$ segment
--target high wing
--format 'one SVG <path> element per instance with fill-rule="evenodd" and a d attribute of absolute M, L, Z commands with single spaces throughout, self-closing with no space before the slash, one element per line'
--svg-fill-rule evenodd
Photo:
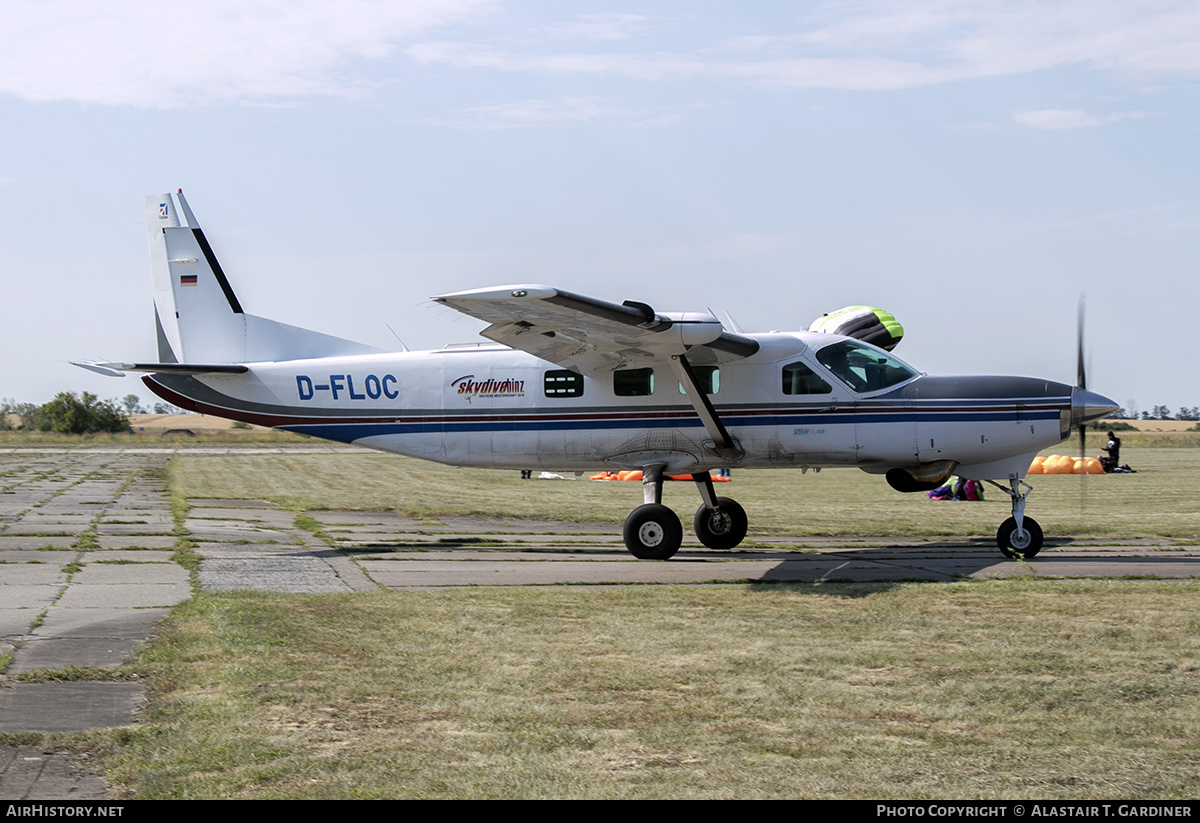
<path fill-rule="evenodd" d="M 709 365 L 733 361 L 753 355 L 760 347 L 756 340 L 725 331 L 720 321 L 707 312 L 659 313 L 646 304 L 630 301 L 617 304 L 540 285 L 512 285 L 460 292 L 434 297 L 435 301 L 492 324 L 480 333 L 487 338 L 586 375 L 662 364 L 672 357 L 686 354 L 691 365 Z"/>
<path fill-rule="evenodd" d="M 484 337 L 590 376 L 621 369 L 670 365 L 711 438 L 709 447 L 716 453 L 734 457 L 743 451 L 723 425 L 713 405 L 699 385 L 691 366 L 718 364 L 749 357 L 759 350 L 758 341 L 725 331 L 719 320 L 707 313 L 658 313 L 646 304 L 628 300 L 620 305 L 540 285 L 514 285 L 461 292 L 437 297 L 433 300 L 490 323 L 481 333 Z M 665 464 L 644 465 L 644 471 L 661 474 Z"/>

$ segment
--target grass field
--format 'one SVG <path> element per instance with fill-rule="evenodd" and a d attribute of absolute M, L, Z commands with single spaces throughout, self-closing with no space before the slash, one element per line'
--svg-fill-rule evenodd
<path fill-rule="evenodd" d="M 318 595 L 204 592 L 175 609 L 152 644 L 118 673 L 150 684 L 150 701 L 136 726 L 45 740 L 87 748 L 103 763 L 109 784 L 131 798 L 954 798 L 1136 799 L 1195 798 L 1200 787 L 1200 582 L 1007 580 L 952 583 L 481 588 Z M 273 498 L 293 508 L 391 508 L 430 518 L 462 514 L 612 522 L 614 530 L 642 496 L 639 484 L 518 480 L 515 472 L 468 471 L 364 453 L 307 455 L 191 455 L 175 459 L 170 481 L 177 496 Z M 996 490 L 981 504 L 948 504 L 892 492 L 880 478 L 847 469 L 820 473 L 739 471 L 724 492 L 744 502 L 756 541 L 778 534 L 990 536 L 1010 507 Z M 1078 477 L 1036 477 L 1029 509 L 1049 534 L 1197 541 L 1200 449 L 1128 447 L 1125 458 L 1139 474 L 1089 478 L 1082 510 Z M 693 484 L 668 484 L 665 501 L 686 516 L 698 505 Z"/>
<path fill-rule="evenodd" d="M 474 516 L 612 523 L 615 533 L 629 512 L 642 502 L 641 484 L 579 480 L 521 482 L 516 472 L 459 469 L 388 455 L 365 452 L 344 454 L 219 455 L 177 459 L 173 469 L 175 487 L 187 497 L 268 498 L 297 509 L 390 509 L 420 517 Z M 1008 497 L 990 486 L 983 504 L 933 503 L 922 494 L 898 494 L 880 477 L 849 468 L 804 474 L 795 470 L 734 471 L 734 483 L 718 485 L 718 493 L 736 498 L 750 514 L 750 539 L 769 540 L 771 535 L 923 535 L 963 537 L 992 535 L 1011 511 Z M 1033 477 L 1027 513 L 1039 521 L 1048 536 L 1101 536 L 1116 539 L 1164 537 L 1184 541 L 1200 540 L 1200 496 L 1194 494 L 1200 474 L 1200 448 L 1127 448 L 1125 459 L 1139 471 L 1130 475 Z M 693 483 L 665 483 L 664 499 L 688 524 L 700 501 Z"/>
<path fill-rule="evenodd" d="M 185 423 L 177 433 L 167 434 L 172 430 L 162 427 L 126 433 L 100 433 L 88 435 L 79 435 L 50 432 L 16 431 L 0 431 L 0 448 L 57 447 L 86 448 L 120 447 L 185 448 L 192 446 L 267 444 L 274 445 L 316 444 L 321 442 L 290 433 L 259 427 L 248 429 L 238 429 L 197 426 L 189 429 Z M 182 428 L 192 432 L 192 436 L 182 433 Z M 196 419 L 200 415 L 190 415 Z"/>
<path fill-rule="evenodd" d="M 136 667 L 156 685 L 144 723 L 93 739 L 114 784 L 139 797 L 162 798 L 552 798 L 1194 798 L 1200 790 L 1200 624 L 1197 583 L 1009 582 L 930 585 L 650 587 L 450 590 L 334 596 L 202 595 L 176 610 L 161 636 Z"/>

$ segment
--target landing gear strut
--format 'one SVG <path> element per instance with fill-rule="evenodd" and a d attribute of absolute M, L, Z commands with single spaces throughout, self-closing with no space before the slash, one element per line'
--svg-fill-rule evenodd
<path fill-rule="evenodd" d="M 646 559 L 667 559 L 675 554 L 682 542 L 682 528 L 678 517 L 661 503 L 663 475 L 666 467 L 662 462 L 643 466 L 644 505 L 633 511 L 625 522 L 623 533 L 626 546 L 635 557 Z M 694 519 L 695 533 L 702 544 L 713 549 L 732 549 L 742 541 L 747 531 L 747 518 L 743 508 L 732 499 L 715 497 L 710 474 L 706 471 L 690 475 L 700 491 L 703 502 Z M 736 462 L 744 452 L 722 423 L 705 390 L 698 383 L 695 372 L 683 352 L 670 357 L 670 365 L 711 440 L 705 442 L 705 449 L 722 459 Z"/>
<path fill-rule="evenodd" d="M 993 481 L 989 482 L 1011 497 L 1013 516 L 1003 522 L 997 531 L 997 543 L 1001 552 L 1010 559 L 1030 559 L 1037 555 L 1043 545 L 1043 533 L 1039 525 L 1034 519 L 1024 516 L 1026 498 L 1032 491 L 1032 487 L 1022 480 L 1014 478 L 1009 481 L 1010 487 L 1006 488 Z"/>
<path fill-rule="evenodd" d="M 625 522 L 623 530 L 624 541 L 629 551 L 639 559 L 667 560 L 676 553 L 682 542 L 683 530 L 678 516 L 661 502 L 664 466 L 660 464 L 643 467 L 644 504 L 633 511 Z M 733 499 L 715 496 L 711 478 L 708 472 L 692 475 L 704 502 L 696 512 L 694 523 L 696 536 L 702 544 L 712 549 L 729 550 L 740 544 L 747 532 L 748 519 L 743 508 Z"/>
<path fill-rule="evenodd" d="M 703 503 L 696 512 L 693 523 L 695 533 L 699 541 L 708 548 L 719 550 L 731 550 L 742 542 L 746 534 L 748 526 L 748 518 L 743 508 L 735 501 L 729 498 L 715 496 L 710 474 L 705 472 L 701 474 L 693 474 L 692 479 L 697 484 Z"/>

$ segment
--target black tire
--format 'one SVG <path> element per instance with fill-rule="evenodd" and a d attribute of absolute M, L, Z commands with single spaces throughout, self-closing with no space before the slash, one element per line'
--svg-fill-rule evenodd
<path fill-rule="evenodd" d="M 682 543 L 683 531 L 679 518 L 672 510 L 662 504 L 645 504 L 634 510 L 625 521 L 623 531 L 624 542 L 631 553 L 639 559 L 666 560 L 674 555 Z"/>
<path fill-rule="evenodd" d="M 1002 523 L 997 532 L 997 543 L 1002 553 L 1010 559 L 1030 559 L 1037 555 L 1043 545 L 1043 533 L 1038 523 L 1031 518 L 1025 516 L 1023 523 L 1025 534 L 1021 536 L 1017 536 L 1017 528 L 1015 519 L 1010 517 Z"/>
<path fill-rule="evenodd" d="M 713 511 L 702 505 L 696 512 L 693 525 L 696 536 L 703 545 L 713 550 L 731 550 L 740 544 L 746 535 L 748 527 L 748 518 L 743 508 L 735 501 L 729 498 L 716 498 L 717 508 Z"/>

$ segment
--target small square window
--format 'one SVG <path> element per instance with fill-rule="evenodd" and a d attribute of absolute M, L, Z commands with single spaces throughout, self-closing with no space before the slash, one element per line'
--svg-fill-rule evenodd
<path fill-rule="evenodd" d="M 654 385 L 653 370 L 649 368 L 637 369 L 618 370 L 614 372 L 614 394 L 618 396 L 647 396 L 653 393 Z"/>
<path fill-rule="evenodd" d="M 700 388 L 707 394 L 712 395 L 718 393 L 720 388 L 720 378 L 719 367 L 715 366 L 692 366 L 692 371 Z M 687 394 L 684 387 L 680 382 L 679 387 L 680 394 Z"/>

